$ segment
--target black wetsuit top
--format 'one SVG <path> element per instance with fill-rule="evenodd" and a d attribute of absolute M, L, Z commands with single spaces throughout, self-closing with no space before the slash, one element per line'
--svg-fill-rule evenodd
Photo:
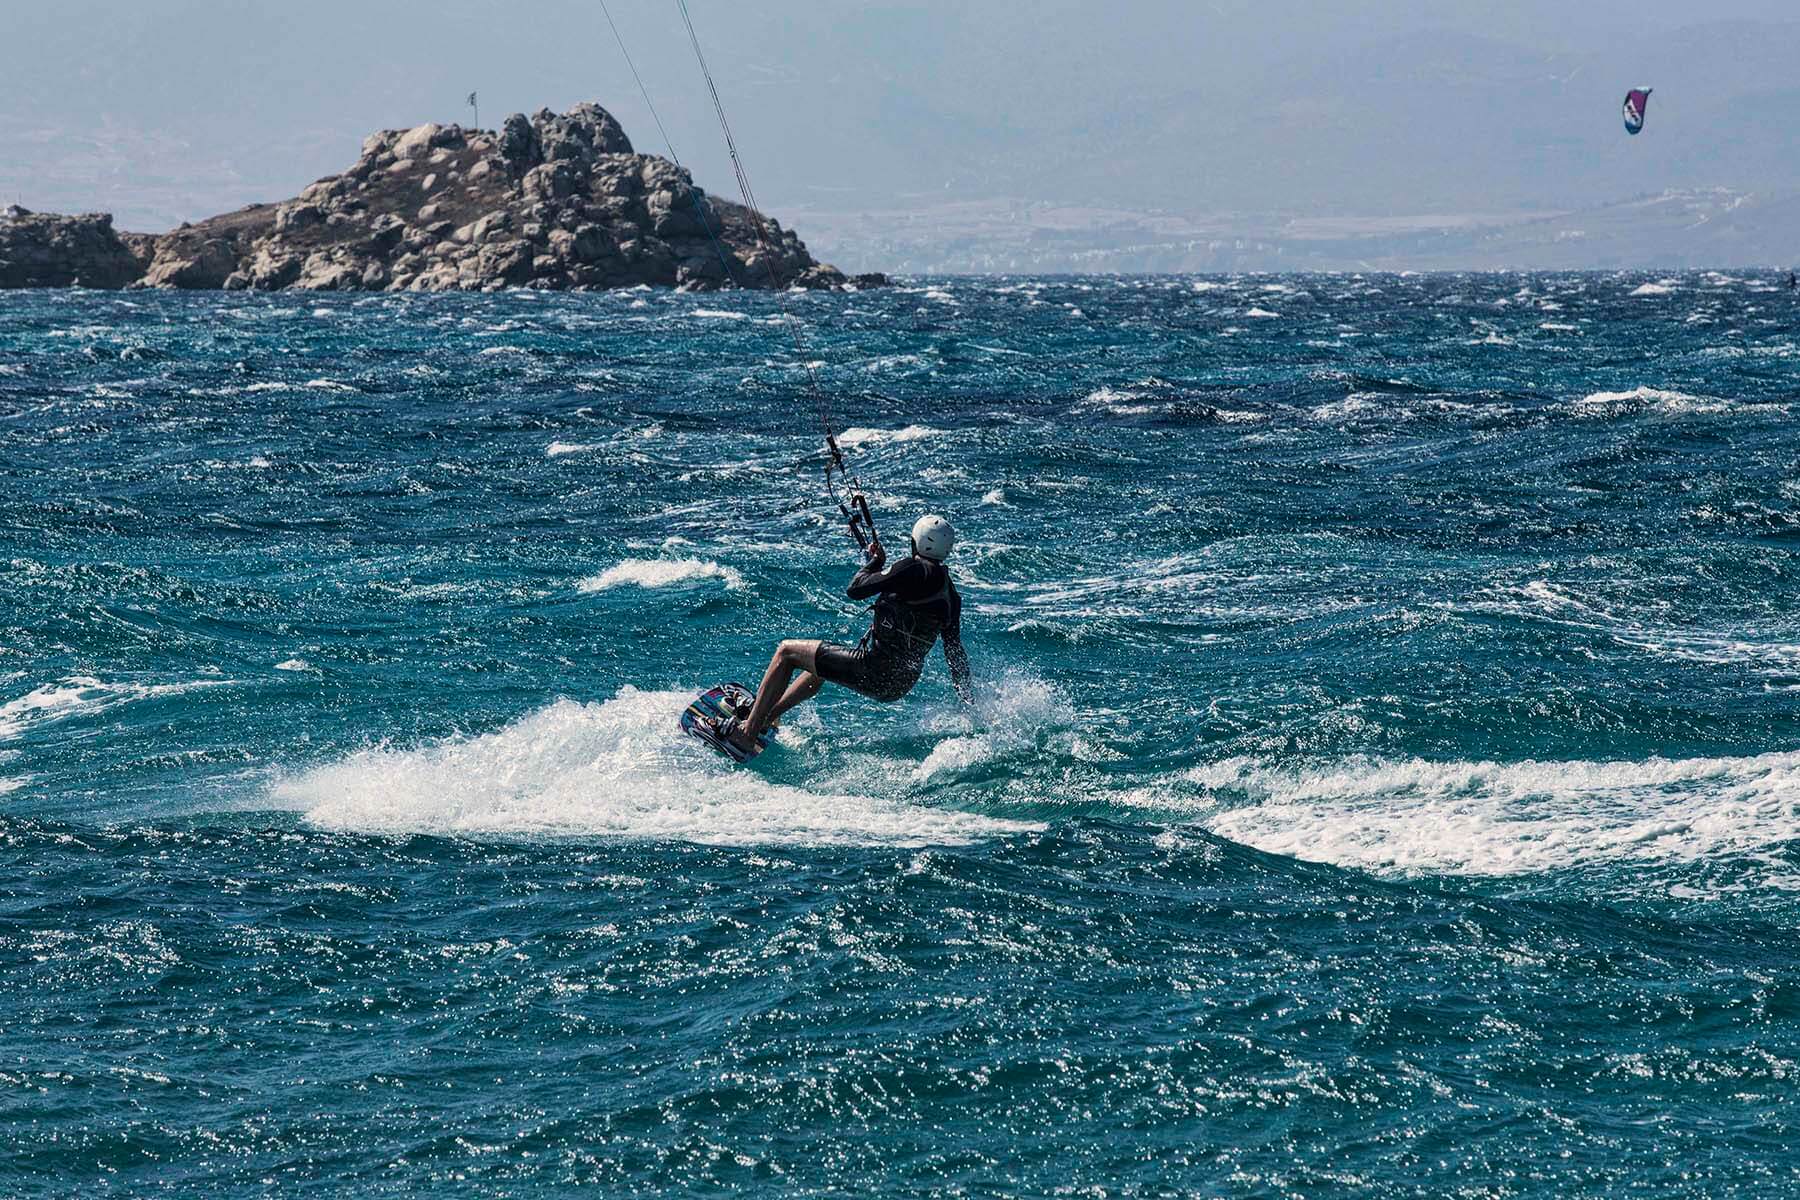
<path fill-rule="evenodd" d="M 821 676 L 877 699 L 890 702 L 907 694 L 917 682 L 931 650 L 941 637 L 953 682 L 961 696 L 970 697 L 970 668 L 960 638 L 961 601 L 947 568 L 940 563 L 910 555 L 884 568 L 872 562 L 857 573 L 846 590 L 853 601 L 876 597 L 869 630 L 854 650 L 826 643 L 820 647 L 817 661 Z"/>

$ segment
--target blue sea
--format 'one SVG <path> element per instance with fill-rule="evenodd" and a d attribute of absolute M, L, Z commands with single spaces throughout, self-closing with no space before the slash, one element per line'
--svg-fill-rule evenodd
<path fill-rule="evenodd" d="M 1774 274 L 1645 274 L 929 279 L 853 294 L 378 296 L 0 292 L 0 1193 L 8 1196 L 1767 1197 L 1800 1191 L 1800 302 Z M 676 730 L 686 700 L 721 679 L 755 680 L 782 637 L 856 638 L 864 616 L 842 594 L 857 554 L 825 498 L 809 363 L 891 544 L 927 509 L 950 517 L 980 702 L 965 711 L 937 658 L 911 698 L 883 706 L 831 688 L 741 770 Z"/>

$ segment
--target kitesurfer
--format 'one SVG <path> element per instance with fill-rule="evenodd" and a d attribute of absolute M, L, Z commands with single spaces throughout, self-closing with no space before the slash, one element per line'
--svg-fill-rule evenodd
<path fill-rule="evenodd" d="M 749 711 L 731 721 L 723 733 L 739 748 L 753 752 L 757 737 L 793 707 L 815 696 L 826 682 L 837 683 L 878 701 L 891 702 L 905 697 L 917 683 L 931 649 L 941 639 L 953 686 L 964 703 L 973 703 L 972 672 L 960 636 L 961 601 L 945 562 L 955 542 L 954 528 L 943 517 L 927 513 L 912 526 L 910 555 L 888 567 L 885 550 L 877 538 L 865 550 L 865 563 L 849 583 L 846 594 L 854 601 L 876 597 L 870 628 L 855 648 L 817 640 L 784 640 L 775 651 Z"/>

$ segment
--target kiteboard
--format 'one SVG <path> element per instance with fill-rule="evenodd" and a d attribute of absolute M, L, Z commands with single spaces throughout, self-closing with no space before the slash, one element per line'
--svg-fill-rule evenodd
<path fill-rule="evenodd" d="M 680 718 L 681 730 L 738 763 L 744 762 L 765 750 L 774 741 L 774 729 L 765 729 L 756 740 L 755 748 L 746 752 L 724 735 L 725 726 L 741 711 L 747 713 L 754 699 L 753 693 L 742 683 L 730 682 L 709 688 L 687 706 Z"/>

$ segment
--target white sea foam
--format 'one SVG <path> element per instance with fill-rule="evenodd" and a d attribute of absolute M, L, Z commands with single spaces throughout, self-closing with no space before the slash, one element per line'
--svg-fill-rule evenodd
<path fill-rule="evenodd" d="M 1800 753 L 1786 752 L 1746 757 L 1509 763 L 1355 758 L 1315 769 L 1276 768 L 1240 757 L 1192 769 L 1186 778 L 1229 803 L 1200 819 L 1212 833 L 1274 853 L 1374 870 L 1492 874 L 1550 871 L 1613 860 L 1695 860 L 1725 852 L 1751 850 L 1792 840 L 1800 813 Z"/>
<path fill-rule="evenodd" d="M 85 676 L 73 676 L 40 687 L 27 694 L 0 705 L 0 739 L 13 738 L 40 726 L 74 717 L 95 715 L 134 701 L 160 696 L 176 695 L 205 688 L 230 685 L 230 680 L 209 680 L 157 685 L 130 683 L 116 684 Z"/>
<path fill-rule="evenodd" d="M 1143 394 L 1135 391 L 1115 389 L 1109 386 L 1103 386 L 1087 393 L 1083 398 L 1084 402 L 1110 405 L 1143 398 Z"/>
<path fill-rule="evenodd" d="M 1727 401 L 1693 395 L 1673 390 L 1640 386 L 1629 391 L 1615 392 L 1602 391 L 1588 394 L 1579 402 L 1583 405 L 1601 408 L 1621 409 L 1628 408 L 1652 408 L 1670 412 L 1716 412 L 1725 410 L 1728 406 Z"/>
<path fill-rule="evenodd" d="M 913 424 L 897 430 L 890 430 L 856 427 L 847 428 L 837 435 L 837 441 L 842 446 L 857 446 L 866 444 L 901 443 L 914 441 L 940 434 L 944 431 L 923 425 Z"/>
<path fill-rule="evenodd" d="M 1327 423 L 1334 423 L 1377 410 L 1378 393 L 1352 393 L 1339 400 L 1330 402 L 1315 407 L 1309 412 L 1312 419 Z"/>
<path fill-rule="evenodd" d="M 485 348 L 478 352 L 478 356 L 524 355 L 528 353 L 524 348 L 513 346 L 495 346 Z"/>
<path fill-rule="evenodd" d="M 748 313 L 740 311 L 704 308 L 695 308 L 691 313 L 692 317 L 722 320 L 738 320 L 747 319 Z"/>
<path fill-rule="evenodd" d="M 586 453 L 601 449 L 598 444 L 571 443 L 559 441 L 552 441 L 546 448 L 546 456 L 552 458 L 575 454 Z"/>
<path fill-rule="evenodd" d="M 626 559 L 598 574 L 580 580 L 577 586 L 581 592 L 593 593 L 624 586 L 635 586 L 645 588 L 662 588 L 709 579 L 721 579 L 728 590 L 739 590 L 746 586 L 739 570 L 708 560 L 684 559 Z"/>
<path fill-rule="evenodd" d="M 647 692 L 628 687 L 602 703 L 556 701 L 495 732 L 416 749 L 373 748 L 284 780 L 272 790 L 276 803 L 301 810 L 313 826 L 366 833 L 510 836 L 614 836 L 721 844 L 956 844 L 1031 828 L 1021 823 L 855 794 L 825 794 L 767 781 L 758 771 L 736 768 L 675 729 L 690 692 Z"/>
<path fill-rule="evenodd" d="M 928 730 L 965 730 L 938 743 L 914 772 L 914 778 L 920 783 L 942 782 L 993 760 L 1035 751 L 1043 739 L 1072 727 L 1076 715 L 1067 700 L 1053 685 L 1015 670 L 1007 672 L 998 684 L 979 687 L 972 721 L 962 710 L 928 721 Z"/>
<path fill-rule="evenodd" d="M 1674 281 L 1662 281 L 1643 284 L 1634 289 L 1629 295 L 1633 297 L 1650 297 L 1671 295 L 1675 290 Z"/>
<path fill-rule="evenodd" d="M 1263 319 L 1274 319 L 1280 317 L 1279 313 L 1258 307 L 1253 307 L 1246 310 L 1243 315 L 1248 318 Z"/>

